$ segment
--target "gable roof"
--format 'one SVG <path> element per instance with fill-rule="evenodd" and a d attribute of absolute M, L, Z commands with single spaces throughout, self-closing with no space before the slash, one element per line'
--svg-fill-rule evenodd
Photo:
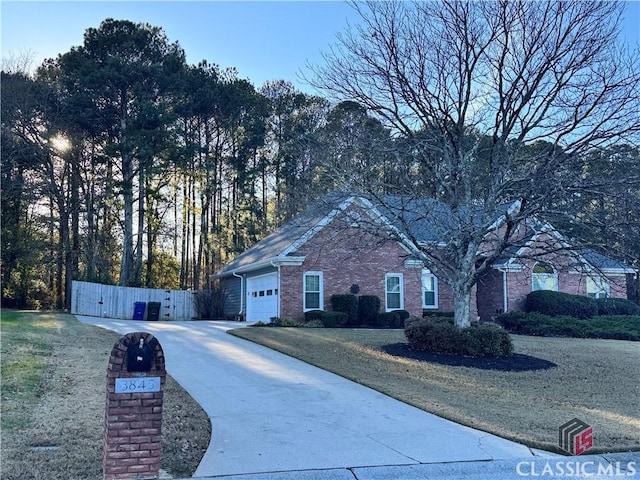
<path fill-rule="evenodd" d="M 217 277 L 257 270 L 262 268 L 287 264 L 301 264 L 304 258 L 294 256 L 295 252 L 319 231 L 332 222 L 337 215 L 353 205 L 359 206 L 370 216 L 372 221 L 393 232 L 395 237 L 406 247 L 419 256 L 419 251 L 409 237 L 420 243 L 441 242 L 447 238 L 447 232 L 456 227 L 456 220 L 449 206 L 432 198 L 417 198 L 406 196 L 383 195 L 375 196 L 336 191 L 326 195 L 312 204 L 308 208 L 233 260 L 213 276 Z M 467 221 L 466 215 L 473 215 L 475 220 L 482 217 L 479 208 L 474 210 L 470 209 L 459 209 L 463 221 Z M 499 211 L 505 213 L 510 205 L 507 205 Z"/>
<path fill-rule="evenodd" d="M 237 257 L 213 276 L 218 277 L 249 272 L 269 267 L 275 268 L 280 265 L 301 265 L 305 257 L 295 256 L 296 251 L 317 233 L 331 223 L 337 215 L 353 205 L 360 207 L 370 216 L 371 220 L 394 234 L 395 238 L 418 257 L 423 256 L 410 238 L 421 244 L 425 244 L 446 241 L 459 222 L 466 226 L 470 223 L 480 228 L 498 228 L 501 220 L 509 210 L 518 206 L 518 202 L 499 206 L 495 218 L 488 218 L 480 206 L 458 208 L 457 214 L 462 218 L 457 219 L 452 213 L 451 207 L 435 199 L 393 195 L 366 195 L 337 191 L 326 195 L 312 204 L 305 210 Z M 577 255 L 596 270 L 606 273 L 630 273 L 634 271 L 621 263 L 590 250 L 579 250 Z M 493 264 L 494 268 L 505 268 L 518 267 L 516 260 L 528 246 L 527 244 L 509 247 Z M 559 242 L 569 247 L 565 239 L 550 225 L 534 219 L 527 227 L 532 242 L 536 236 L 543 233 L 551 234 Z"/>
<path fill-rule="evenodd" d="M 614 259 L 605 256 L 593 250 L 587 249 L 583 249 L 579 251 L 582 258 L 597 270 L 607 274 L 618 274 L 635 273 L 634 269 Z"/>
<path fill-rule="evenodd" d="M 277 266 L 277 264 L 303 262 L 300 258 L 292 255 L 302 242 L 311 237 L 331 221 L 336 214 L 347 208 L 351 201 L 350 197 L 341 192 L 335 192 L 325 196 L 319 201 L 312 203 L 309 207 L 237 257 L 213 276 L 218 277 L 233 273 L 240 273 L 270 266 Z"/>
<path fill-rule="evenodd" d="M 493 264 L 494 269 L 519 271 L 524 266 L 517 261 L 526 256 L 526 251 L 534 245 L 540 236 L 546 234 L 550 236 L 558 246 L 558 251 L 571 251 L 575 261 L 574 267 L 585 272 L 593 271 L 605 274 L 618 274 L 635 273 L 634 269 L 618 261 L 587 248 L 573 248 L 567 239 L 550 224 L 534 218 L 527 225 L 528 233 L 523 237 L 527 241 L 522 245 L 513 245 L 506 249 L 503 253 Z"/>

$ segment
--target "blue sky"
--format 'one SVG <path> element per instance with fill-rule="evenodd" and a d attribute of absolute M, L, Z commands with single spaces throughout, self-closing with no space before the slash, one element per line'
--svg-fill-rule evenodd
<path fill-rule="evenodd" d="M 110 2 L 90 1 L 12 1 L 0 0 L 2 57 L 31 51 L 36 67 L 46 58 L 54 57 L 69 50 L 73 46 L 82 44 L 85 28 L 98 27 L 101 21 L 109 17 L 147 23 L 163 28 L 170 41 L 178 41 L 186 52 L 188 63 L 198 63 L 203 58 L 222 67 L 236 67 L 240 78 L 247 78 L 258 88 L 267 80 L 283 79 L 293 82 L 299 88 L 306 89 L 298 80 L 299 71 L 304 71 L 306 61 L 321 62 L 320 52 L 327 49 L 334 41 L 336 33 L 344 30 L 347 21 L 354 23 L 358 20 L 351 7 L 340 1 L 121 1 Z M 625 21 L 625 38 L 633 45 L 640 45 L 640 1 L 627 3 L 627 17 Z"/>
<path fill-rule="evenodd" d="M 109 17 L 147 23 L 163 28 L 170 41 L 178 41 L 186 53 L 188 63 L 197 63 L 203 58 L 222 67 L 236 67 L 240 78 L 247 78 L 258 87 L 268 80 L 283 79 L 296 83 L 299 71 L 303 69 L 307 60 L 319 61 L 321 51 L 334 41 L 336 33 L 343 30 L 348 18 L 356 19 L 352 9 L 343 2 L 333 1 L 312 2 L 296 1 L 279 2 L 273 1 L 254 2 L 244 1 L 205 1 L 183 2 L 179 1 L 59 2 L 10 2 L 1 0 L 2 26 L 2 56 L 32 51 L 37 66 L 46 58 L 54 57 L 69 50 L 73 46 L 82 44 L 84 29 L 98 26 L 102 20 Z"/>

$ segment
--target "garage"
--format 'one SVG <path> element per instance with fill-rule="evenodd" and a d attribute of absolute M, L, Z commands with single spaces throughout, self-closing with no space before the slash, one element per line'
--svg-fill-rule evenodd
<path fill-rule="evenodd" d="M 258 321 L 269 322 L 271 318 L 279 316 L 278 307 L 278 277 L 277 272 L 267 274 L 253 277 L 246 278 L 246 319 L 249 323 Z"/>

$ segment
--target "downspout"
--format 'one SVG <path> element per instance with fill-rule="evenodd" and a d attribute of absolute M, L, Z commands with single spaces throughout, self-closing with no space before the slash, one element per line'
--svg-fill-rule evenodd
<path fill-rule="evenodd" d="M 507 270 L 502 268 L 498 270 L 502 272 L 503 282 L 503 313 L 507 313 L 508 309 L 508 303 L 507 282 Z"/>
<path fill-rule="evenodd" d="M 241 318 L 243 314 L 243 307 L 245 303 L 244 286 L 244 276 L 240 275 L 237 274 L 236 271 L 232 271 L 232 275 L 235 277 L 240 279 L 241 283 L 241 293 L 240 297 L 241 302 L 240 305 L 240 309 L 238 313 L 239 317 Z"/>
<path fill-rule="evenodd" d="M 280 263 L 276 264 L 272 259 L 270 263 L 273 267 L 277 268 L 277 282 L 278 294 L 276 295 L 277 299 L 277 316 L 280 317 L 281 309 L 280 299 L 281 293 L 282 292 L 280 283 L 281 275 L 281 265 Z"/>

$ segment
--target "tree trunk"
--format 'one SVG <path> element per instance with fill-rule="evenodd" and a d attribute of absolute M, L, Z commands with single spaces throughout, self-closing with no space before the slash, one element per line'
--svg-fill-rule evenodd
<path fill-rule="evenodd" d="M 123 197 L 124 203 L 123 208 L 124 212 L 123 233 L 123 249 L 119 285 L 128 287 L 131 283 L 133 270 L 134 257 L 133 250 L 133 174 L 132 161 L 128 154 L 123 153 L 122 160 L 123 186 Z"/>
<path fill-rule="evenodd" d="M 151 162 L 147 162 L 139 166 L 138 177 L 138 223 L 137 228 L 134 273 L 133 279 L 134 285 L 139 287 L 142 286 L 143 242 L 144 243 L 145 218 L 146 200 L 146 166 Z M 146 228 L 150 228 L 149 224 Z"/>
<path fill-rule="evenodd" d="M 453 300 L 454 306 L 454 322 L 457 327 L 462 328 L 470 327 L 470 309 L 471 293 L 469 288 L 467 288 L 463 285 L 457 285 L 459 286 L 452 285 Z"/>
<path fill-rule="evenodd" d="M 180 285 L 181 289 L 188 288 L 189 272 L 189 267 L 190 263 L 189 259 L 190 235 L 190 228 L 189 213 L 190 207 L 189 203 L 190 199 L 190 192 L 193 176 L 191 168 L 186 176 L 182 191 L 183 207 L 182 211 L 181 262 Z"/>
<path fill-rule="evenodd" d="M 95 144 L 92 141 L 91 152 L 90 173 L 84 197 L 84 201 L 86 212 L 87 231 L 86 238 L 86 251 L 85 256 L 86 262 L 84 279 L 90 282 L 95 281 L 96 273 L 96 255 L 97 233 L 97 223 L 95 217 L 95 184 L 94 180 L 95 176 L 94 151 Z"/>
<path fill-rule="evenodd" d="M 80 215 L 80 200 L 81 178 L 80 174 L 81 150 L 77 149 L 71 153 L 71 168 L 70 201 L 71 202 L 69 211 L 70 217 L 71 227 L 69 243 L 67 246 L 68 250 L 65 261 L 66 265 L 65 282 L 65 310 L 71 311 L 72 281 L 78 278 L 79 271 L 80 245 L 80 233 L 79 229 Z"/>
<path fill-rule="evenodd" d="M 145 184 L 144 192 L 145 210 L 147 219 L 146 222 L 147 227 L 146 236 L 146 249 L 147 255 L 146 270 L 144 282 L 144 286 L 148 288 L 154 288 L 156 284 L 153 271 L 154 271 L 155 255 L 154 253 L 156 240 L 156 226 L 154 221 L 154 217 L 156 210 L 154 203 L 153 196 L 150 194 L 151 188 L 148 177 L 146 177 L 147 186 Z"/>

